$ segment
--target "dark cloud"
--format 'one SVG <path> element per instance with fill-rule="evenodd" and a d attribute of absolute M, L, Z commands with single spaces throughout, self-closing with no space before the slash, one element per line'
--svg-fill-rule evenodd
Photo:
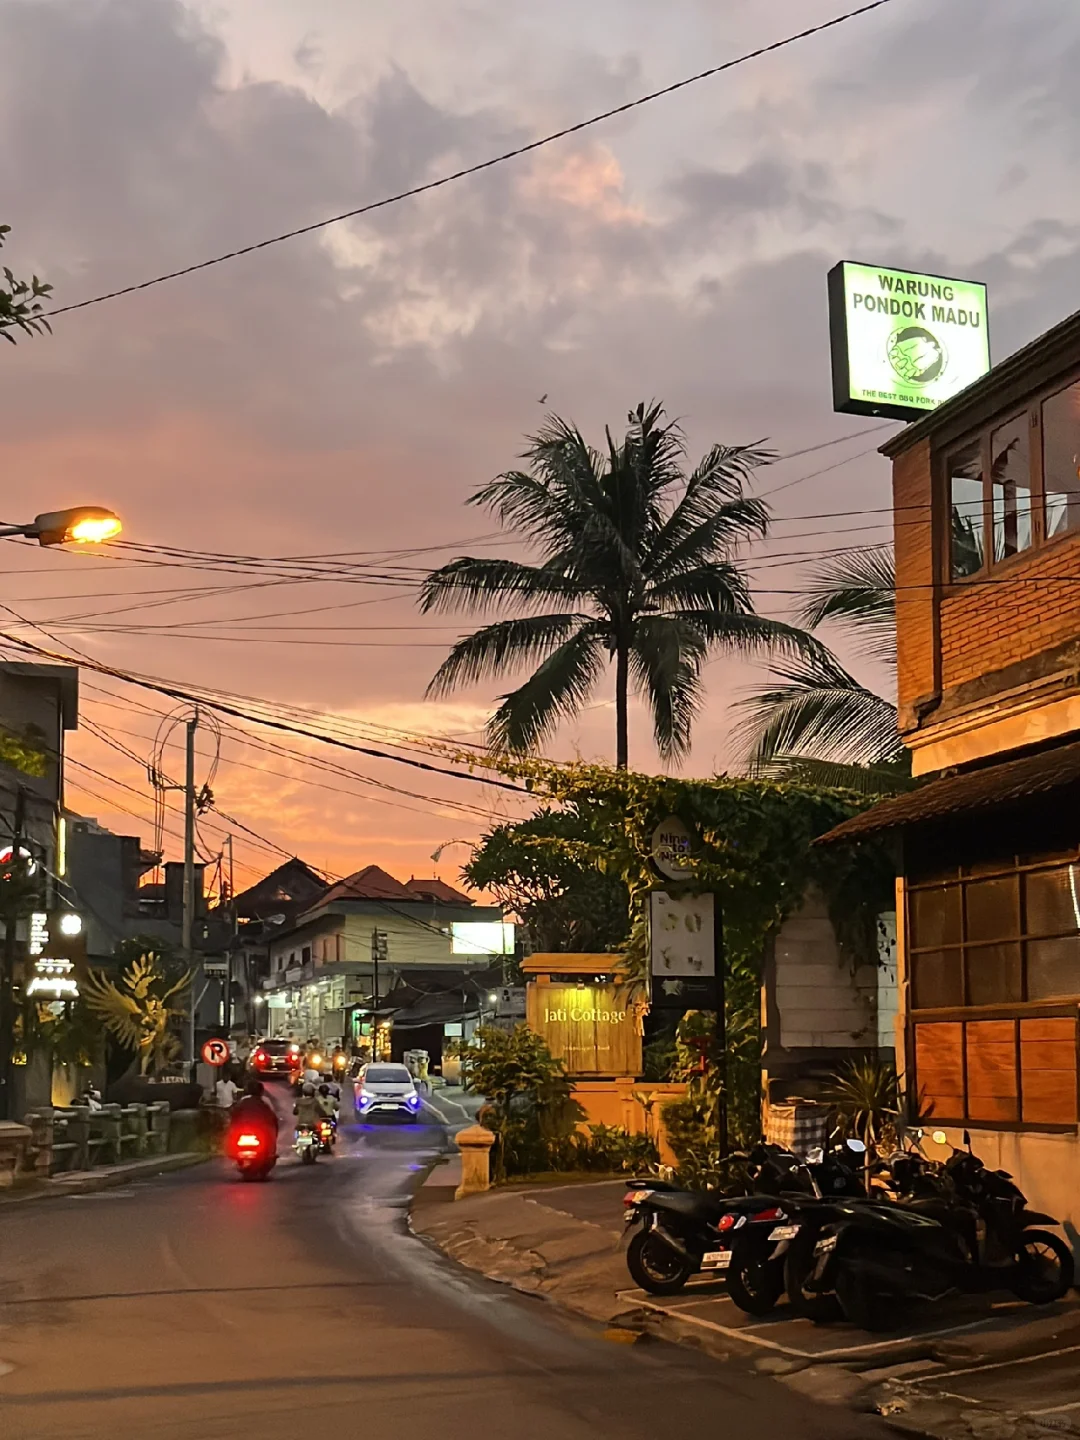
<path fill-rule="evenodd" d="M 970 23 L 970 2 L 940 9 L 916 2 L 911 20 L 814 53 L 805 86 L 740 105 L 735 86 L 716 92 L 714 134 L 662 161 L 665 113 L 661 108 L 370 217 L 57 321 L 55 336 L 5 354 L 5 469 L 41 507 L 93 479 L 102 498 L 123 508 L 139 536 L 248 552 L 363 549 L 430 544 L 490 528 L 462 501 L 520 451 L 522 434 L 537 423 L 539 394 L 596 436 L 638 400 L 659 395 L 685 420 L 692 448 L 769 437 L 784 451 L 860 428 L 830 411 L 824 273 L 842 255 L 955 272 L 933 204 L 887 214 L 880 199 L 894 176 L 948 175 L 949 103 L 986 84 L 1021 20 L 999 0 L 987 0 L 988 32 Z M 0 184 L 15 269 L 38 268 L 67 303 L 334 213 L 517 144 L 534 133 L 507 92 L 504 104 L 436 101 L 400 63 L 337 108 L 279 80 L 225 81 L 226 51 L 175 0 L 0 0 Z M 1073 305 L 1079 234 L 1049 196 L 1042 220 L 1009 197 L 992 243 L 970 216 L 962 265 L 993 285 L 995 352 L 1004 355 Z M 419 696 L 439 657 L 431 650 L 368 652 L 182 649 L 155 655 L 156 668 L 192 674 L 205 663 L 223 683 L 330 704 Z M 565 117 L 643 87 L 637 59 L 582 54 L 565 66 L 565 90 L 545 99 Z M 887 470 L 873 457 L 790 492 L 788 513 L 883 504 Z M 940 136 L 941 155 L 889 147 L 869 156 L 873 196 L 845 150 L 904 98 Z M 632 169 L 643 147 L 665 182 L 624 185 L 618 161 Z M 414 623 L 408 600 L 357 614 Z M 114 642 L 116 658 L 149 668 L 139 642 Z M 302 69 L 317 66 L 320 41 L 304 40 L 293 58 Z M 1003 173 L 1031 160 L 1021 145 L 1001 158 Z M 961 48 L 958 12 L 967 12 L 972 50 Z M 1008 104 L 1027 104 L 1018 70 Z M 740 142 L 725 147 L 728 114 Z"/>

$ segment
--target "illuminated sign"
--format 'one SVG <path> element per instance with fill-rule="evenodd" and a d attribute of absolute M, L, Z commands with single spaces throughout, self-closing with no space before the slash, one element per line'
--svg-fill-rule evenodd
<path fill-rule="evenodd" d="M 839 411 L 911 420 L 931 411 L 987 373 L 990 368 L 987 291 L 982 283 L 843 261 L 828 273 L 828 286 L 834 408 Z"/>
<path fill-rule="evenodd" d="M 668 879 L 675 880 L 688 878 L 694 872 L 693 849 L 693 837 L 687 826 L 678 817 L 670 817 L 656 826 L 651 839 L 650 851 L 653 864 L 658 873 Z"/>
<path fill-rule="evenodd" d="M 26 996 L 43 1002 L 68 1001 L 78 999 L 80 992 L 75 974 L 76 960 L 86 961 L 86 944 L 82 919 L 75 911 L 52 912 L 33 912 L 29 918 L 27 952 L 33 963 L 33 973 L 26 987 Z"/>
<path fill-rule="evenodd" d="M 558 984 L 540 984 L 533 982 L 526 987 L 526 1006 L 528 1026 L 543 1038 L 552 1055 L 562 1060 L 569 1074 L 638 1075 L 641 1067 L 641 1039 L 628 1006 L 627 987 L 610 985 Z"/>
<path fill-rule="evenodd" d="M 515 950 L 515 927 L 513 923 L 488 922 L 451 922 L 452 953 L 458 955 L 486 956 L 495 955 L 513 955 Z"/>

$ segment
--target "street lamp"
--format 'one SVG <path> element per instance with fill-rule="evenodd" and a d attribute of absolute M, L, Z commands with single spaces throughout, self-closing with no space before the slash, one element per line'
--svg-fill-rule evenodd
<path fill-rule="evenodd" d="M 0 538 L 19 536 L 36 539 L 42 547 L 68 543 L 85 544 L 103 542 L 114 538 L 121 532 L 122 524 L 115 512 L 98 506 L 79 506 L 73 508 L 40 514 L 27 525 L 0 525 Z"/>

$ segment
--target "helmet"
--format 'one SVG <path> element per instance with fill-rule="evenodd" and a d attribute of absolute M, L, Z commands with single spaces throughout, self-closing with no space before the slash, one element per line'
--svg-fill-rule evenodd
<path fill-rule="evenodd" d="M 309 1097 L 314 1096 L 315 1092 L 315 1087 L 310 1082 L 303 1084 L 302 1091 L 302 1095 Z"/>
<path fill-rule="evenodd" d="M 264 1085 L 259 1079 L 251 1079 L 246 1086 L 246 1091 L 249 1096 L 256 1097 L 261 1097 L 264 1093 Z"/>
<path fill-rule="evenodd" d="M 330 1088 L 328 1084 L 324 1083 L 318 1087 L 320 1095 L 328 1095 L 330 1092 Z"/>

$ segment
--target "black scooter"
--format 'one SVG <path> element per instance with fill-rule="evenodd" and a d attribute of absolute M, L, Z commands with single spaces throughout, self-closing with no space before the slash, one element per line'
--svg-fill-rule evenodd
<path fill-rule="evenodd" d="M 732 1301 L 751 1316 L 771 1312 L 784 1289 L 784 1251 L 799 1228 L 788 1192 L 822 1195 L 822 1186 L 832 1193 L 862 1193 L 850 1156 L 841 1150 L 807 1163 L 780 1147 L 763 1144 L 748 1153 L 735 1153 L 728 1161 L 745 1164 L 747 1180 L 756 1193 L 688 1192 L 662 1181 L 630 1181 L 624 1198 L 626 1235 L 636 1226 L 642 1227 L 630 1240 L 626 1259 L 630 1275 L 641 1289 L 662 1296 L 680 1292 L 695 1274 L 723 1274 Z"/>
<path fill-rule="evenodd" d="M 976 1293 L 1007 1289 L 1030 1304 L 1048 1304 L 1063 1297 L 1073 1282 L 1074 1268 L 1071 1250 L 1058 1236 L 1039 1226 L 1060 1224 L 1051 1216 L 1028 1209 L 1026 1198 L 1006 1171 L 991 1171 L 971 1152 L 969 1135 L 965 1132 L 966 1151 L 956 1150 L 937 1171 L 917 1170 L 920 1191 L 893 1204 L 868 1203 L 840 1208 L 819 1227 L 811 1264 L 801 1277 L 801 1293 L 828 1303 L 829 1296 L 846 1318 L 865 1330 L 880 1330 L 894 1327 L 911 1301 L 938 1299 L 951 1292 Z M 935 1142 L 946 1144 L 944 1133 L 937 1132 Z"/>

